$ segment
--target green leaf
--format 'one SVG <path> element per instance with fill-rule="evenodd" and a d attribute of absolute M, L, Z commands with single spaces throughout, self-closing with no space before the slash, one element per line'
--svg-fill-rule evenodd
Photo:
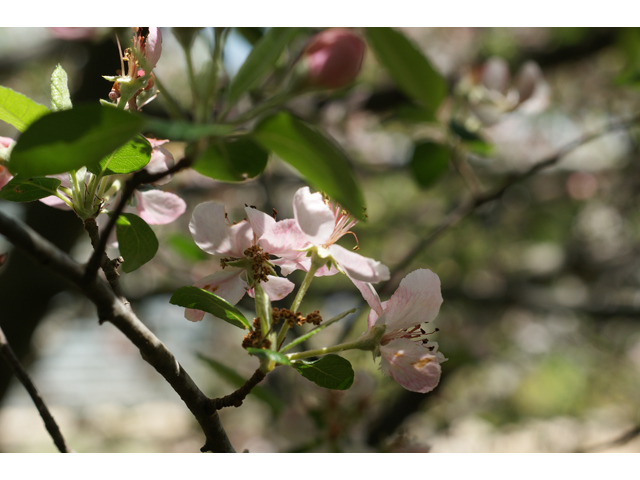
<path fill-rule="evenodd" d="M 235 141 L 225 142 L 220 141 L 209 146 L 198 159 L 192 168 L 201 174 L 217 180 L 229 182 L 236 182 L 255 177 L 264 171 L 268 158 L 268 152 L 251 140 L 243 138 Z"/>
<path fill-rule="evenodd" d="M 116 234 L 120 252 L 125 261 L 122 266 L 123 271 L 127 273 L 134 271 L 154 257 L 158 249 L 158 241 L 151 227 L 142 219 L 135 214 L 123 213 L 118 218 L 116 222 Z"/>
<path fill-rule="evenodd" d="M 304 360 L 293 362 L 292 365 L 301 375 L 324 388 L 339 390 L 345 390 L 350 388 L 354 380 L 354 372 L 349 361 L 337 355 L 331 354 L 314 361 L 304 361 Z"/>
<path fill-rule="evenodd" d="M 251 324 L 238 309 L 222 298 L 206 290 L 197 287 L 189 286 L 184 286 L 175 291 L 170 300 L 170 303 L 178 306 L 200 310 L 207 312 L 229 323 L 242 329 L 251 329 Z"/>
<path fill-rule="evenodd" d="M 230 83 L 227 98 L 228 105 L 233 105 L 240 97 L 245 92 L 257 83 L 266 73 L 270 71 L 280 57 L 286 46 L 297 32 L 297 28 L 287 28 L 273 27 L 264 36 L 257 41 L 254 47 L 241 67 Z"/>
<path fill-rule="evenodd" d="M 257 125 L 253 134 L 255 139 L 266 148 L 272 151 L 280 158 L 298 170 L 308 183 L 316 189 L 324 192 L 339 203 L 356 217 L 363 220 L 364 214 L 364 199 L 346 154 L 335 142 L 324 133 L 286 112 L 280 112 L 265 119 Z"/>
<path fill-rule="evenodd" d="M 451 154 L 450 150 L 443 145 L 431 142 L 425 142 L 416 145 L 409 166 L 417 182 L 423 187 L 430 187 L 446 173 L 449 169 L 449 162 Z"/>
<path fill-rule="evenodd" d="M 104 174 L 108 175 L 119 174 L 125 174 L 137 171 L 143 168 L 149 163 L 151 156 L 152 148 L 148 141 L 143 137 L 138 135 L 114 152 L 102 159 L 98 164 L 94 164 L 89 167 L 89 171 L 97 175 Z"/>
<path fill-rule="evenodd" d="M 57 111 L 72 109 L 72 104 L 68 87 L 68 76 L 65 70 L 64 70 L 59 63 L 54 70 L 51 77 L 51 103 L 52 111 Z"/>
<path fill-rule="evenodd" d="M 28 202 L 33 201 L 50 196 L 56 193 L 56 189 L 60 185 L 61 181 L 57 179 L 44 177 L 27 180 L 21 177 L 15 177 L 0 190 L 0 198 L 6 200 L 14 202 Z"/>
<path fill-rule="evenodd" d="M 246 379 L 229 367 L 209 357 L 198 353 L 198 358 L 207 364 L 213 370 L 230 383 L 236 388 L 240 388 L 246 383 Z M 271 409 L 274 416 L 278 416 L 284 409 L 286 404 L 280 397 L 267 388 L 257 385 L 251 390 L 250 395 L 267 404 Z"/>
<path fill-rule="evenodd" d="M 25 96 L 8 88 L 0 86 L 0 120 L 4 121 L 12 125 L 21 132 L 25 131 L 27 127 L 39 118 L 49 113 L 49 109 Z"/>
<path fill-rule="evenodd" d="M 247 352 L 262 359 L 263 358 L 267 358 L 277 364 L 286 365 L 291 365 L 291 361 L 284 354 L 267 349 L 254 348 L 246 348 Z"/>
<path fill-rule="evenodd" d="M 235 132 L 235 127 L 231 125 L 219 124 L 214 124 L 198 125 L 185 121 L 174 121 L 158 119 L 147 117 L 141 117 L 144 118 L 144 130 L 154 134 L 158 138 L 168 138 L 174 141 L 182 141 L 189 142 L 197 140 L 203 137 L 216 136 L 225 136 Z"/>
<path fill-rule="evenodd" d="M 38 119 L 21 135 L 12 152 L 9 168 L 15 174 L 19 174 L 25 177 L 40 176 L 62 173 L 78 169 L 84 166 L 91 166 L 99 161 L 132 138 L 142 126 L 142 120 L 136 116 L 116 109 L 93 105 L 84 105 L 73 109 L 55 112 Z"/>
<path fill-rule="evenodd" d="M 432 66 L 425 56 L 401 33 L 389 27 L 366 28 L 366 37 L 378 60 L 387 70 L 400 89 L 418 101 L 431 112 L 435 112 L 442 101 L 448 95 L 448 87 L 446 81 Z"/>

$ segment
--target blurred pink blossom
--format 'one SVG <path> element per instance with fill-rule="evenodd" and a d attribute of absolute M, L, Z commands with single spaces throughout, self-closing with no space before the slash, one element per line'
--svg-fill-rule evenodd
<path fill-rule="evenodd" d="M 66 40 L 77 41 L 86 40 L 90 40 L 94 39 L 97 35 L 99 27 L 49 27 L 50 32 L 56 37 Z"/>
<path fill-rule="evenodd" d="M 304 64 L 307 68 L 306 79 L 309 86 L 333 89 L 345 86 L 354 80 L 360 71 L 364 55 L 365 45 L 361 39 L 346 29 L 334 28 L 320 32 L 310 39 L 302 54 Z"/>

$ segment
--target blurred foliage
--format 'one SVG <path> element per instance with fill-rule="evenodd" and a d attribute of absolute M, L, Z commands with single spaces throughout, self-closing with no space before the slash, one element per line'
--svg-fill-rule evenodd
<path fill-rule="evenodd" d="M 319 389 L 290 369 L 278 368 L 265 379 L 265 389 L 288 404 L 274 416 L 261 404 L 249 401 L 240 409 L 249 419 L 262 415 L 266 420 L 252 424 L 252 433 L 267 451 L 493 451 L 501 448 L 513 451 L 577 451 L 611 439 L 640 422 L 640 274 L 640 169 L 637 127 L 606 135 L 576 150 L 553 167 L 509 188 L 499 200 L 483 205 L 420 252 L 405 272 L 428 267 L 441 277 L 444 303 L 434 326 L 441 330 L 431 336 L 448 359 L 440 386 L 430 394 L 414 397 L 378 371 L 369 354 L 350 352 L 345 355 L 355 369 L 354 386 L 344 393 Z M 452 87 L 490 56 L 501 55 L 514 67 L 533 57 L 541 66 L 549 101 L 539 109 L 520 108 L 502 112 L 499 121 L 488 126 L 474 118 L 469 124 L 448 124 L 462 100 L 451 94 L 438 109 L 436 120 L 410 107 L 398 88 L 369 51 L 359 81 L 345 92 L 308 94 L 287 105 L 294 114 L 311 119 L 331 134 L 351 158 L 366 200 L 368 219 L 354 228 L 361 254 L 380 260 L 392 269 L 459 204 L 480 189 L 488 191 L 585 134 L 603 129 L 610 122 L 639 113 L 639 29 L 510 29 L 435 29 L 402 30 Z M 240 219 L 245 203 L 268 212 L 275 207 L 279 219 L 292 216 L 291 197 L 302 181 L 286 164 L 270 160 L 263 175 L 235 186 L 218 182 L 192 171 L 177 174 L 171 186 L 188 202 L 187 212 L 173 225 L 159 228 L 160 254 L 141 269 L 123 277 L 123 287 L 134 299 L 160 292 L 172 292 L 205 274 L 212 263 L 197 251 L 185 233 L 194 205 L 210 199 L 225 202 L 232 221 Z M 40 101 L 44 97 L 42 81 L 59 61 L 71 75 L 71 85 L 97 80 L 83 77 L 80 47 L 65 44 L 38 63 L 26 62 L 6 71 L 0 58 L 0 80 L 5 85 Z M 347 279 L 336 276 L 316 279 L 300 310 L 350 308 L 363 303 Z M 366 308 L 309 340 L 309 348 L 320 347 L 338 338 L 355 339 L 366 329 Z M 416 179 L 414 145 L 450 146 L 456 159 Z M 255 360 L 243 355 L 238 342 L 225 344 L 216 338 L 214 350 L 201 353 L 246 374 L 255 368 Z M 156 73 L 175 92 L 182 88 L 170 71 L 181 60 L 179 47 L 167 32 L 163 56 Z M 535 434 L 538 425 L 561 429 L 568 421 L 576 434 L 563 443 Z M 232 437 L 247 430 L 239 411 L 222 418 Z M 257 43 L 264 32 L 254 29 L 238 29 L 248 42 Z M 499 443 L 516 430 L 532 440 Z M 204 381 L 224 393 L 227 385 L 211 375 Z M 473 149 L 471 134 L 491 148 Z M 372 433 L 387 422 L 391 429 L 375 437 Z M 0 136 L 13 134 L 0 124 Z M 250 311 L 250 299 L 238 305 Z M 237 435 L 249 444 L 246 432 Z"/>

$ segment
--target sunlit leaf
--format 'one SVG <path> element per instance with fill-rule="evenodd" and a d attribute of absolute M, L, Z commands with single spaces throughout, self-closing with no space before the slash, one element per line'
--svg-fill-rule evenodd
<path fill-rule="evenodd" d="M 51 100 L 52 112 L 70 109 L 72 108 L 72 104 L 68 87 L 68 76 L 66 71 L 58 64 L 54 70 L 51 77 Z"/>
<path fill-rule="evenodd" d="M 235 141 L 212 143 L 198 159 L 192 168 L 201 174 L 220 181 L 235 182 L 255 177 L 264 171 L 268 158 L 268 152 L 249 139 L 242 138 Z"/>
<path fill-rule="evenodd" d="M 311 186 L 326 193 L 330 197 L 338 202 L 356 217 L 362 219 L 364 215 L 364 199 L 346 154 L 334 141 L 323 132 L 286 112 L 280 112 L 265 119 L 257 125 L 253 133 L 254 137 L 259 143 L 295 168 Z"/>
<path fill-rule="evenodd" d="M 314 361 L 309 361 L 301 360 L 292 362 L 292 366 L 303 376 L 324 388 L 340 390 L 346 390 L 352 386 L 354 379 L 354 371 L 349 361 L 337 355 L 330 354 Z"/>
<path fill-rule="evenodd" d="M 119 246 L 120 253 L 124 259 L 122 270 L 127 273 L 134 271 L 154 257 L 159 247 L 158 241 L 153 231 L 146 222 L 135 214 L 125 213 L 119 216 L 116 222 L 116 234 Z"/>
<path fill-rule="evenodd" d="M 211 314 L 233 325 L 242 329 L 250 329 L 251 325 L 241 312 L 234 306 L 222 298 L 206 290 L 197 287 L 189 286 L 184 286 L 175 291 L 170 300 L 170 303 L 176 305 L 186 308 L 201 310 Z"/>
<path fill-rule="evenodd" d="M 0 120 L 4 121 L 12 125 L 21 132 L 25 131 L 29 125 L 44 115 L 50 113 L 48 108 L 13 90 L 5 87 L 0 86 Z"/>
<path fill-rule="evenodd" d="M 105 174 L 109 175 L 116 174 L 125 174 L 137 171 L 143 168 L 149 163 L 151 156 L 152 148 L 148 141 L 143 137 L 138 135 L 121 147 L 104 158 L 97 164 L 90 166 L 89 170 L 95 174 Z"/>
<path fill-rule="evenodd" d="M 33 178 L 28 180 L 21 177 L 15 177 L 0 190 L 0 198 L 6 200 L 14 202 L 28 202 L 38 200 L 55 194 L 57 188 L 61 182 L 59 179 L 43 177 Z"/>
<path fill-rule="evenodd" d="M 435 112 L 442 101 L 447 95 L 449 89 L 445 80 L 432 66 L 428 59 L 417 49 L 415 45 L 400 32 L 388 27 L 366 28 L 366 38 L 381 65 L 383 65 L 401 90 L 419 102 L 431 112 Z"/>
<path fill-rule="evenodd" d="M 9 168 L 15 174 L 19 174 L 25 177 L 42 176 L 67 172 L 95 164 L 132 138 L 142 126 L 142 120 L 136 116 L 116 109 L 94 105 L 84 105 L 73 109 L 50 113 L 35 121 L 20 137 L 12 152 Z"/>

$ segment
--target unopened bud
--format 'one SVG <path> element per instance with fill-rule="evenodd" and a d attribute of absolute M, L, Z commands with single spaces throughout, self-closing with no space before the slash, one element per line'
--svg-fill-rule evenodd
<path fill-rule="evenodd" d="M 302 61 L 305 68 L 305 83 L 310 86 L 333 89 L 342 87 L 352 82 L 360 71 L 364 55 L 365 45 L 361 39 L 346 29 L 335 28 L 322 31 L 310 39 L 302 54 Z"/>

